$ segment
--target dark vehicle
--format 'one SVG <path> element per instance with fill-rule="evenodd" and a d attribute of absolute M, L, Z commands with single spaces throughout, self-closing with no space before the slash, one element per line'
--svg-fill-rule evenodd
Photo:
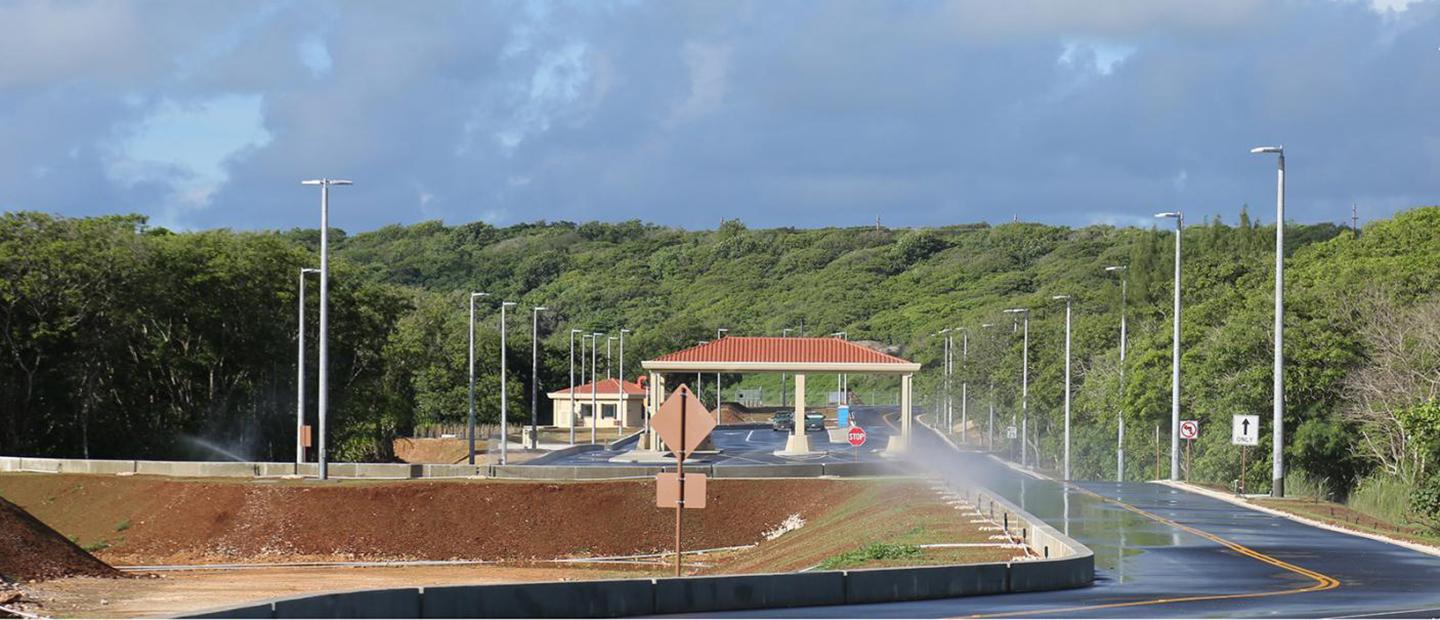
<path fill-rule="evenodd" d="M 794 423 L 793 418 L 793 412 L 782 411 L 774 414 L 771 419 L 772 430 L 777 431 L 789 431 L 793 430 Z"/>
<path fill-rule="evenodd" d="M 805 416 L 805 431 L 808 432 L 825 430 L 825 418 L 823 414 L 817 413 L 807 413 Z"/>

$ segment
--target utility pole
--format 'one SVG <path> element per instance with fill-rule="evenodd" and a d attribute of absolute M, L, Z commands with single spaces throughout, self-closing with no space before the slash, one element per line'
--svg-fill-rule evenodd
<path fill-rule="evenodd" d="M 1029 312 L 1028 308 L 1010 308 L 1004 312 L 1023 316 L 1022 367 L 1022 410 L 1020 435 L 1021 451 L 1021 466 L 1027 465 L 1028 459 L 1028 326 Z"/>
<path fill-rule="evenodd" d="M 298 466 L 305 462 L 304 432 L 305 380 L 305 275 L 309 273 L 318 273 L 319 269 L 311 268 L 301 268 L 299 278 L 297 337 L 298 345 L 297 370 L 297 394 L 296 475 L 300 474 Z"/>
<path fill-rule="evenodd" d="M 1179 482 L 1179 441 L 1180 395 L 1181 331 L 1181 241 L 1183 229 L 1183 212 L 1176 211 L 1155 214 L 1159 218 L 1174 218 L 1176 222 L 1173 295 L 1174 293 L 1173 311 L 1172 386 L 1171 462 L 1170 480 Z"/>
<path fill-rule="evenodd" d="M 576 406 L 575 379 L 574 365 L 575 359 L 575 335 L 583 330 L 570 328 L 569 347 L 569 387 L 570 419 L 568 424 L 569 428 L 569 444 L 573 446 L 575 443 Z M 583 362 L 582 364 L 582 374 L 583 372 Z"/>
<path fill-rule="evenodd" d="M 1284 497 L 1284 456 L 1283 447 L 1284 421 L 1283 417 L 1284 409 L 1283 313 L 1284 305 L 1284 247 L 1285 158 L 1283 146 L 1252 148 L 1251 153 L 1274 153 L 1278 155 L 1277 166 L 1277 210 L 1274 294 L 1273 398 L 1272 443 L 1272 478 L 1271 497 Z"/>
<path fill-rule="evenodd" d="M 328 247 L 328 196 L 330 187 L 353 185 L 350 180 L 322 178 L 302 181 L 302 185 L 317 185 L 321 187 L 320 273 L 319 326 L 319 364 L 317 393 L 318 405 L 318 448 L 317 452 L 318 474 L 321 480 L 328 480 L 327 434 L 328 400 L 328 288 L 329 274 Z"/>
<path fill-rule="evenodd" d="M 1121 304 L 1120 331 L 1120 369 L 1119 406 L 1117 412 L 1117 467 L 1116 482 L 1124 482 L 1124 456 L 1125 419 L 1124 402 L 1126 363 L 1126 339 L 1127 335 L 1126 312 L 1128 281 L 1128 266 L 1110 266 L 1105 268 L 1105 272 L 1117 272 L 1121 274 L 1122 295 Z"/>
<path fill-rule="evenodd" d="M 968 328 L 961 327 L 956 329 L 962 331 L 962 383 L 961 416 L 962 420 L 961 427 L 961 444 L 968 444 Z"/>
<path fill-rule="evenodd" d="M 475 372 L 475 300 L 480 297 L 485 297 L 489 293 L 481 292 L 472 292 L 469 296 L 468 343 L 468 400 L 469 406 L 467 426 L 468 464 L 474 466 L 476 451 L 476 425 Z"/>
<path fill-rule="evenodd" d="M 532 307 L 532 370 L 531 393 L 531 437 L 530 446 L 532 450 L 538 449 L 538 398 L 540 377 L 538 373 L 538 353 L 541 345 L 538 336 L 538 314 L 548 309 L 542 306 Z"/>
<path fill-rule="evenodd" d="M 620 401 L 617 407 L 617 421 L 620 430 L 619 435 L 623 437 L 624 431 L 626 410 L 628 406 L 627 395 L 624 388 L 625 382 L 625 375 L 624 371 L 625 365 L 625 335 L 632 331 L 628 329 L 622 328 L 619 333 L 619 362 L 617 375 L 619 380 L 617 388 L 620 394 Z"/>
<path fill-rule="evenodd" d="M 500 320 L 500 365 L 501 411 L 500 446 L 501 450 L 500 465 L 508 465 L 508 390 L 507 381 L 506 308 L 517 304 L 513 302 L 502 302 Z"/>
<path fill-rule="evenodd" d="M 1053 300 L 1063 300 L 1065 304 L 1065 359 L 1064 396 L 1063 467 L 1063 480 L 1067 481 L 1071 480 L 1071 354 L 1071 335 L 1072 301 L 1070 295 L 1057 295 L 1052 297 Z"/>
<path fill-rule="evenodd" d="M 592 407 L 591 412 L 591 445 L 595 444 L 597 440 L 597 431 L 600 414 L 596 392 L 598 380 L 598 369 L 597 365 L 598 351 L 598 337 L 605 334 L 602 332 L 595 332 L 590 335 L 591 341 L 591 403 Z"/>

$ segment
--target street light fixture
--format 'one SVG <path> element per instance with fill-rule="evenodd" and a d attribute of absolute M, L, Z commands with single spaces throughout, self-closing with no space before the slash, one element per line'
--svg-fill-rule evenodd
<path fill-rule="evenodd" d="M 1071 480 L 1071 336 L 1072 298 L 1068 295 L 1054 295 L 1051 300 L 1063 300 L 1065 304 L 1065 343 L 1064 412 L 1063 480 L 1067 481 Z"/>
<path fill-rule="evenodd" d="M 1278 154 L 1277 185 L 1274 303 L 1273 395 L 1272 446 L 1272 478 L 1271 497 L 1284 497 L 1284 466 L 1283 441 L 1284 428 L 1283 335 L 1284 282 L 1285 174 L 1285 159 L 1283 146 L 1265 146 L 1251 149 L 1252 154 Z"/>
<path fill-rule="evenodd" d="M 1024 333 L 1022 344 L 1022 410 L 1020 436 L 1021 442 L 1021 466 L 1026 465 L 1028 456 L 1028 330 L 1029 308 L 1012 308 L 1004 311 L 1006 313 L 1015 314 L 1023 316 Z"/>
<path fill-rule="evenodd" d="M 305 383 L 305 300 L 305 274 L 320 272 L 315 268 L 301 268 L 299 276 L 298 312 L 297 333 L 298 348 L 297 367 L 297 416 L 296 453 L 297 475 L 299 471 L 298 466 L 304 462 L 304 443 L 303 439 L 304 425 Z"/>
<path fill-rule="evenodd" d="M 538 352 L 540 348 L 540 342 L 538 338 L 538 316 L 540 312 L 549 309 L 542 306 L 532 307 L 532 367 L 531 400 L 530 406 L 531 412 L 531 439 L 530 446 L 532 450 L 538 449 L 538 398 L 540 377 L 538 373 Z"/>
<path fill-rule="evenodd" d="M 1126 364 L 1126 346 L 1127 328 L 1126 309 L 1128 293 L 1128 268 L 1124 266 L 1108 266 L 1104 270 L 1110 273 L 1119 273 L 1122 291 L 1120 325 L 1120 373 L 1119 406 L 1117 413 L 1117 467 L 1116 482 L 1124 482 L 1124 444 L 1125 422 L 1124 399 Z"/>
<path fill-rule="evenodd" d="M 344 186 L 353 185 L 351 180 L 322 178 L 301 181 L 302 185 L 318 185 L 321 189 L 320 271 L 319 326 L 319 362 L 317 394 L 318 404 L 318 448 L 317 453 L 318 475 L 321 480 L 328 479 L 327 438 L 328 394 L 328 282 L 329 278 L 328 249 L 328 195 L 331 186 Z"/>
<path fill-rule="evenodd" d="M 1180 384 L 1181 327 L 1181 240 L 1183 228 L 1183 213 L 1179 211 L 1154 214 L 1158 218 L 1174 218 L 1176 222 L 1173 297 L 1172 391 L 1171 460 L 1170 480 L 1179 481 L 1179 456 Z"/>
<path fill-rule="evenodd" d="M 489 295 L 484 292 L 472 292 L 469 296 L 469 311 L 468 332 L 469 336 L 468 357 L 468 392 L 469 410 L 467 426 L 468 464 L 475 465 L 476 443 L 475 357 L 475 299 Z"/>

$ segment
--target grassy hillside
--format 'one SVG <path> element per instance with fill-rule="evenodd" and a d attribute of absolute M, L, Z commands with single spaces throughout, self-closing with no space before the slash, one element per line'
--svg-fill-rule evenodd
<path fill-rule="evenodd" d="M 722 326 L 735 335 L 778 335 L 786 328 L 887 343 L 930 369 L 917 381 L 925 399 L 936 395 L 941 328 L 970 328 L 970 364 L 959 371 L 971 382 L 972 409 L 983 410 L 993 380 L 997 410 L 1007 418 L 1018 406 L 1020 339 L 1003 307 L 1031 307 L 1031 406 L 1045 459 L 1058 454 L 1064 309 L 1051 295 L 1074 296 L 1075 470 L 1079 477 L 1113 477 L 1115 417 L 1127 416 L 1132 455 L 1153 454 L 1154 425 L 1169 426 L 1171 231 L 1098 226 L 1075 228 L 1019 223 L 915 229 L 852 228 L 752 230 L 733 220 L 712 231 L 686 231 L 634 222 L 447 226 L 432 222 L 337 237 L 335 427 L 341 457 L 384 458 L 390 438 L 422 423 L 461 421 L 465 410 L 465 302 L 468 291 L 487 291 L 479 337 L 481 418 L 492 422 L 498 415 L 498 300 L 516 301 L 509 322 L 512 416 L 528 417 L 530 307 L 542 304 L 542 385 L 565 385 L 570 328 L 616 334 L 625 327 L 627 375 L 639 373 L 638 361 L 715 337 Z M 228 437 L 253 456 L 284 457 L 293 425 L 295 270 L 313 262 L 317 231 L 172 233 L 147 228 L 136 218 L 65 220 L 34 214 L 8 214 L 0 224 L 0 302 L 10 329 L 0 387 L 21 413 L 1 432 L 6 452 L 153 456 L 184 450 L 183 435 Z M 1293 470 L 1344 493 L 1369 475 L 1394 478 L 1417 490 L 1435 485 L 1434 393 L 1425 380 L 1440 364 L 1426 347 L 1440 339 L 1425 330 L 1440 284 L 1440 208 L 1421 208 L 1370 225 L 1358 235 L 1330 224 L 1288 226 L 1287 443 Z M 1269 414 L 1274 227 L 1256 226 L 1243 215 L 1233 226 L 1214 219 L 1190 225 L 1184 233 L 1183 416 L 1202 420 L 1202 439 L 1195 444 L 1195 478 L 1224 482 L 1245 475 L 1252 489 L 1268 486 L 1267 449 L 1242 473 L 1226 432 L 1232 413 Z M 1122 385 L 1118 354 L 1119 280 L 1106 265 L 1129 265 L 1130 349 Z M 890 384 L 854 377 L 852 388 L 881 397 Z M 778 378 L 726 376 L 727 385 L 778 385 Z M 1154 475 L 1152 461 L 1130 458 L 1131 477 Z M 1416 371 L 1401 377 L 1383 370 L 1397 366 Z M 708 400 L 713 376 L 700 386 Z"/>

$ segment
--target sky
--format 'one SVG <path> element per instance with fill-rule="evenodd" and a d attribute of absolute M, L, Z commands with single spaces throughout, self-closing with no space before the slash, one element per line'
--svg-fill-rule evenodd
<path fill-rule="evenodd" d="M 638 219 L 699 230 L 736 217 L 752 227 L 857 225 L 924 226 L 1020 220 L 1072 225 L 1151 225 L 1155 211 L 1184 210 L 1189 220 L 1218 215 L 1232 224 L 1243 204 L 1261 222 L 1275 221 L 1275 157 L 1249 154 L 1251 146 L 1281 144 L 1287 152 L 1287 220 L 1348 222 L 1353 204 L 1364 221 L 1440 200 L 1440 0 L 1107 0 L 971 0 L 544 1 L 377 1 L 169 2 L 0 0 L 0 211 L 31 210 L 74 216 L 135 212 L 174 229 L 319 227 L 318 190 L 299 181 L 315 177 L 351 178 L 356 185 L 332 190 L 331 225 L 351 231 L 438 219 L 450 224 Z"/>

